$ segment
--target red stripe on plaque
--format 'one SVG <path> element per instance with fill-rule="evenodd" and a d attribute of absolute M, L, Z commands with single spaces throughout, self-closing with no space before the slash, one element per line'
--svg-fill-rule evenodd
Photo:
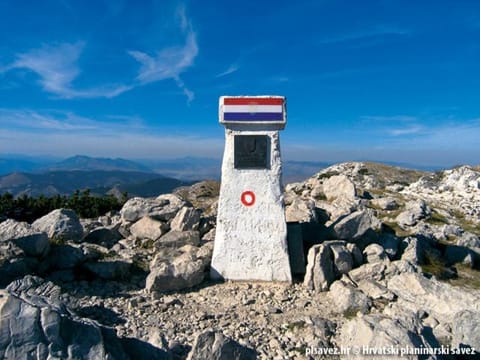
<path fill-rule="evenodd" d="M 283 105 L 285 99 L 281 98 L 224 98 L 224 105 Z"/>

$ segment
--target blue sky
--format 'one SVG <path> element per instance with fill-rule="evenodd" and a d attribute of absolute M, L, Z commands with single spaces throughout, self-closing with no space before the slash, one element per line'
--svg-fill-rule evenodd
<path fill-rule="evenodd" d="M 288 123 L 281 135 L 283 157 L 288 159 L 326 161 L 367 160 L 393 161 L 429 165 L 449 165 L 480 162 L 480 3 L 476 1 L 403 1 L 399 0 L 365 1 L 312 0 L 284 1 L 199 1 L 55 0 L 33 1 L 1 0 L 0 5 L 0 155 L 9 153 L 66 157 L 76 154 L 131 158 L 172 158 L 185 156 L 222 157 L 225 130 L 218 123 L 218 98 L 222 95 L 251 95 L 274 94 L 287 96 Z"/>

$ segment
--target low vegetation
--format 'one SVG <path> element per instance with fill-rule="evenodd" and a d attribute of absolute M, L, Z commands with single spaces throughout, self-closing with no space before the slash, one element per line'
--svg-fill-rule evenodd
<path fill-rule="evenodd" d="M 85 190 L 81 192 L 77 190 L 72 196 L 65 196 L 57 195 L 52 197 L 48 197 L 41 195 L 37 197 L 32 197 L 25 195 L 15 198 L 11 193 L 5 193 L 0 196 L 0 221 L 9 218 L 19 221 L 31 222 L 47 214 L 53 210 L 60 208 L 68 208 L 74 210 L 81 218 L 91 218 L 100 216 L 112 210 L 120 210 L 123 205 L 128 198 L 125 192 L 120 200 L 112 195 L 99 197 L 91 195 L 89 190 Z"/>

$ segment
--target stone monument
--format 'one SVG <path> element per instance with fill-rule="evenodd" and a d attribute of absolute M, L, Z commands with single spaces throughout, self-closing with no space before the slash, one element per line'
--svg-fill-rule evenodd
<path fill-rule="evenodd" d="M 216 236 L 211 267 L 211 277 L 215 279 L 272 281 L 291 282 L 292 278 L 288 253 L 286 223 L 281 182 L 282 166 L 280 152 L 279 133 L 286 125 L 286 105 L 285 98 L 280 96 L 222 96 L 219 102 L 219 120 L 225 127 L 226 140 L 222 166 L 222 175 L 217 218 Z"/>

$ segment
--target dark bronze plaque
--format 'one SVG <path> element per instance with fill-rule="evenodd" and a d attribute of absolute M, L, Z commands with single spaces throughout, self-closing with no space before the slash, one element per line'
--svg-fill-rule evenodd
<path fill-rule="evenodd" d="M 234 135 L 234 167 L 237 169 L 264 169 L 269 168 L 269 136 L 265 135 Z"/>

